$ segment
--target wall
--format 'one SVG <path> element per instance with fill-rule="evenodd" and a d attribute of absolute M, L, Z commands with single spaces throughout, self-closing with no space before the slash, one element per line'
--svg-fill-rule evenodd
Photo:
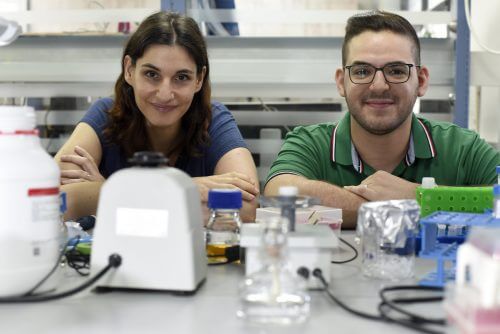
<path fill-rule="evenodd" d="M 480 135 L 488 141 L 494 143 L 498 143 L 500 148 L 500 55 L 495 55 L 487 52 L 479 46 L 474 37 L 471 35 L 471 85 L 479 87 L 473 89 L 472 93 L 478 95 L 470 100 L 473 102 L 477 99 L 476 103 L 470 104 L 470 127 L 479 131 Z M 500 29 L 500 1 L 475 0 L 471 2 L 471 24 L 483 44 L 492 49 L 500 51 L 500 40 L 497 33 Z"/>

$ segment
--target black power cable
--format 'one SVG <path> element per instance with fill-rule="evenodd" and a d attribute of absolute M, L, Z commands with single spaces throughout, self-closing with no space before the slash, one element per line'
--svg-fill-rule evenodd
<path fill-rule="evenodd" d="M 69 239 L 66 243 L 62 248 L 59 255 L 57 260 L 54 265 L 51 269 L 36 285 L 23 295 L 25 297 L 32 295 L 33 295 L 36 290 L 54 273 L 59 266 L 62 259 L 66 252 L 66 250 L 72 243 L 78 244 L 80 238 L 78 235 L 77 237 Z"/>
<path fill-rule="evenodd" d="M 352 309 L 333 295 L 328 289 L 329 285 L 322 273 L 322 269 L 317 268 L 313 270 L 312 275 L 318 279 L 319 279 L 323 286 L 324 290 L 331 299 L 342 308 L 350 313 L 363 318 L 371 320 L 381 321 L 385 320 L 379 315 L 370 314 Z"/>
<path fill-rule="evenodd" d="M 426 318 L 410 312 L 394 305 L 398 303 L 405 304 L 423 302 L 432 302 L 442 300 L 442 297 L 429 297 L 407 298 L 388 299 L 385 295 L 386 292 L 393 291 L 412 290 L 435 291 L 443 291 L 439 288 L 415 286 L 397 286 L 384 288 L 380 292 L 381 301 L 378 306 L 379 315 L 365 313 L 351 308 L 334 296 L 328 289 L 329 285 L 323 275 L 321 269 L 317 268 L 312 271 L 313 276 L 320 280 L 324 288 L 324 290 L 331 299 L 342 308 L 352 314 L 370 320 L 394 323 L 402 326 L 422 333 L 435 334 L 441 334 L 442 332 L 424 327 L 422 325 L 445 325 L 444 319 L 438 319 Z M 408 318 L 396 318 L 389 316 L 386 309 L 396 310 Z M 301 267 L 297 273 L 306 278 Z"/>
<path fill-rule="evenodd" d="M 339 240 L 345 244 L 352 250 L 353 250 L 354 254 L 350 259 L 339 261 L 331 261 L 331 263 L 336 264 L 342 264 L 350 262 L 354 260 L 358 257 L 358 252 L 356 248 L 345 240 L 343 238 L 339 237 Z"/>
<path fill-rule="evenodd" d="M 399 291 L 421 291 L 442 292 L 444 289 L 437 287 L 432 287 L 413 285 L 407 285 L 403 286 L 397 286 L 387 287 L 380 290 L 379 295 L 382 301 L 381 304 L 387 308 L 405 315 L 411 319 L 415 323 L 425 324 L 446 325 L 446 320 L 442 318 L 427 318 L 408 311 L 396 305 L 397 304 L 423 302 L 429 302 L 442 301 L 443 297 L 442 296 L 438 296 L 414 298 L 407 298 L 389 299 L 385 296 L 388 292 Z M 381 311 L 382 315 L 388 317 L 383 308 Z"/>
<path fill-rule="evenodd" d="M 378 305 L 378 309 L 381 315 L 384 320 L 390 323 L 394 323 L 407 328 L 423 333 L 432 334 L 444 334 L 443 332 L 434 330 L 427 328 L 423 327 L 422 328 L 423 324 L 417 321 L 413 321 L 412 319 L 397 318 L 391 317 L 388 314 L 384 309 L 388 305 L 382 302 Z"/>
<path fill-rule="evenodd" d="M 83 284 L 77 287 L 61 293 L 56 294 L 44 295 L 35 295 L 33 294 L 16 297 L 12 297 L 0 298 L 0 303 L 23 303 L 40 302 L 54 300 L 63 298 L 77 293 L 84 290 L 92 285 L 97 281 L 112 268 L 116 268 L 121 265 L 122 259 L 120 255 L 114 253 L 109 256 L 108 260 L 108 264 L 98 273 L 93 277 L 87 281 Z M 46 280 L 47 276 L 43 279 Z"/>

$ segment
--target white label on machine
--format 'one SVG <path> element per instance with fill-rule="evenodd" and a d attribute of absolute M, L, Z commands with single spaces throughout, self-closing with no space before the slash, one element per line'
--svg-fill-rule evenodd
<path fill-rule="evenodd" d="M 124 236 L 152 237 L 157 238 L 163 238 L 167 237 L 168 227 L 168 218 L 169 214 L 167 210 L 149 209 L 125 208 L 118 208 L 116 212 L 116 234 Z"/>

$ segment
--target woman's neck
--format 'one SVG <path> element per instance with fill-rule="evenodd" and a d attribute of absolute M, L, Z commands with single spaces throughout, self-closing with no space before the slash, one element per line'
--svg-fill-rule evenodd
<path fill-rule="evenodd" d="M 181 127 L 179 123 L 178 125 L 167 127 L 155 127 L 148 125 L 147 131 L 152 148 L 155 151 L 163 153 L 169 160 L 169 165 L 174 165 L 179 153 L 175 148 L 181 139 Z"/>

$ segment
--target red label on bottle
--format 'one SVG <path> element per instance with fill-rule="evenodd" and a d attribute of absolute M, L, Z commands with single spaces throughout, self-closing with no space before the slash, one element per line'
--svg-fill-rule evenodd
<path fill-rule="evenodd" d="M 55 187 L 51 188 L 40 188 L 28 189 L 28 195 L 29 197 L 36 196 L 45 196 L 58 195 L 59 193 L 59 188 Z"/>

